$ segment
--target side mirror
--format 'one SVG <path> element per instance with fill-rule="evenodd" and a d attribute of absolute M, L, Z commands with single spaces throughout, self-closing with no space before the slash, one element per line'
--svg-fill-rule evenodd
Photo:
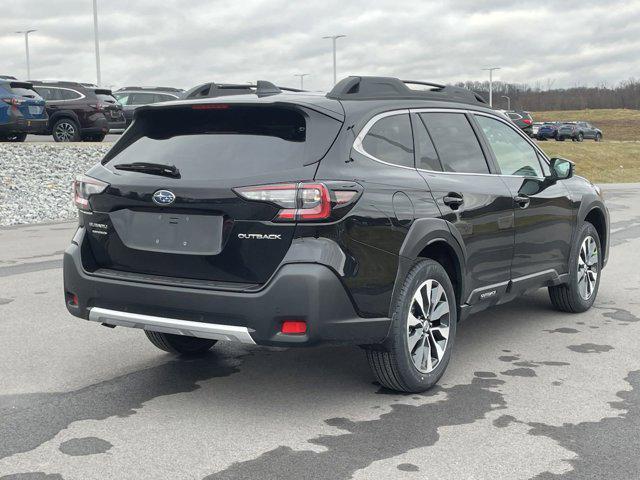
<path fill-rule="evenodd" d="M 562 158 L 552 158 L 550 161 L 551 173 L 551 177 L 556 180 L 562 180 L 570 178 L 574 175 L 575 165 L 572 161 Z"/>

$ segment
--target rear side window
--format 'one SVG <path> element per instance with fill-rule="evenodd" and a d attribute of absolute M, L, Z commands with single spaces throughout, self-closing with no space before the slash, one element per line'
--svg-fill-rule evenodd
<path fill-rule="evenodd" d="M 408 114 L 399 114 L 382 118 L 375 123 L 369 130 L 362 143 L 363 149 L 369 154 L 378 159 L 391 164 L 410 167 L 414 167 L 414 159 L 413 140 L 410 120 Z"/>
<path fill-rule="evenodd" d="M 463 173 L 489 173 L 489 168 L 477 138 L 468 120 L 464 114 L 454 113 L 423 113 L 419 115 L 424 122 L 432 139 L 444 171 Z"/>
<path fill-rule="evenodd" d="M 145 161 L 177 166 L 183 178 L 210 180 L 238 178 L 294 169 L 316 162 L 324 156 L 340 130 L 341 122 L 311 110 L 295 108 L 215 104 L 220 106 L 214 109 L 207 105 L 141 110 L 134 122 L 103 160 L 103 164 L 112 165 Z"/>
<path fill-rule="evenodd" d="M 80 99 L 82 96 L 82 94 L 74 90 L 68 89 L 60 89 L 60 93 L 63 100 L 69 100 Z"/>

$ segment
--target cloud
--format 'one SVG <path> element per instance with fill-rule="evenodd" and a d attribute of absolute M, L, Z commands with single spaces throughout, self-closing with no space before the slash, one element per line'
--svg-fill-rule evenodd
<path fill-rule="evenodd" d="M 305 79 L 306 88 L 325 90 L 332 85 L 331 42 L 320 37 L 335 33 L 348 35 L 338 41 L 338 75 L 375 74 L 444 82 L 484 79 L 481 68 L 489 65 L 503 67 L 495 74 L 498 80 L 520 83 L 555 81 L 554 86 L 613 83 L 632 77 L 640 77 L 640 0 L 581 1 L 559 4 L 486 0 L 413 0 L 325 1 L 248 0 L 243 2 L 176 0 L 98 0 L 103 84 L 115 86 L 134 84 L 190 87 L 204 81 L 241 82 L 268 79 L 283 85 L 298 85 L 294 73 L 310 73 Z M 0 43 L 0 73 L 25 77 L 24 38 L 11 32 L 28 28 L 39 29 L 30 38 L 32 78 L 95 81 L 92 8 L 89 0 L 21 0 L 4 7 Z"/>

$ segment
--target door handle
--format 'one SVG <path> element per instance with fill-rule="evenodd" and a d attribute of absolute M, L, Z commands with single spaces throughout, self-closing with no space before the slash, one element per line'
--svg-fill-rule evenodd
<path fill-rule="evenodd" d="M 454 192 L 450 192 L 449 194 L 443 197 L 443 201 L 445 205 L 449 206 L 451 209 L 455 210 L 461 206 L 464 202 L 463 197 L 461 194 Z"/>
<path fill-rule="evenodd" d="M 530 203 L 530 199 L 528 196 L 524 195 L 518 195 L 514 197 L 515 202 L 523 209 L 528 207 Z"/>

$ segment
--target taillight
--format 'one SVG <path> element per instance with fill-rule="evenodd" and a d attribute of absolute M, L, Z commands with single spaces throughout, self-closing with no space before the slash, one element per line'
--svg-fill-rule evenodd
<path fill-rule="evenodd" d="M 81 210 L 90 211 L 89 200 L 92 195 L 101 193 L 108 187 L 107 183 L 101 181 L 84 175 L 79 175 L 73 183 L 73 194 L 74 204 Z"/>
<path fill-rule="evenodd" d="M 532 124 L 532 120 L 528 119 L 523 119 L 523 122 L 528 125 L 531 125 Z"/>
<path fill-rule="evenodd" d="M 235 188 L 233 192 L 248 200 L 271 203 L 281 207 L 274 220 L 279 222 L 300 221 L 321 221 L 331 219 L 334 208 L 339 208 L 354 202 L 360 194 L 360 189 L 347 189 L 329 188 L 325 183 L 300 182 L 296 183 L 254 186 Z"/>
<path fill-rule="evenodd" d="M 2 98 L 1 100 L 6 103 L 13 106 L 17 106 L 21 105 L 22 101 L 19 98 L 15 97 L 4 97 L 6 98 Z"/>

